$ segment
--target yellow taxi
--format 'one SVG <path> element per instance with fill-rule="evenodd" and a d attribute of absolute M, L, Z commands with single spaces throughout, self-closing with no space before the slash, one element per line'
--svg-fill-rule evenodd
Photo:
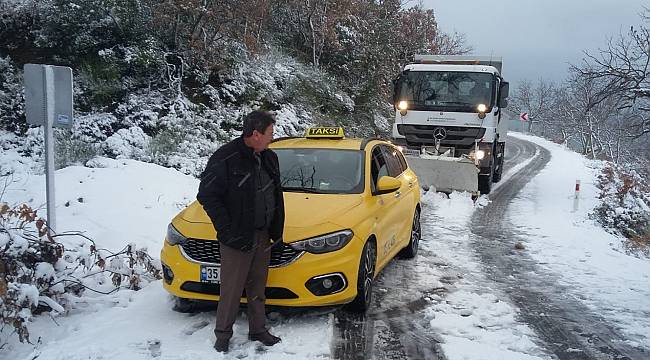
<path fill-rule="evenodd" d="M 386 140 L 345 138 L 342 128 L 310 128 L 304 137 L 276 139 L 269 147 L 278 154 L 285 205 L 284 246 L 273 247 L 266 292 L 267 305 L 307 307 L 347 304 L 352 311 L 364 312 L 370 306 L 373 282 L 379 272 L 396 256 L 411 258 L 416 256 L 421 235 L 420 216 L 420 187 L 417 176 L 409 167 L 399 148 Z M 177 298 L 177 305 L 181 310 L 193 300 L 219 300 L 219 273 L 220 255 L 214 227 L 200 204 L 195 200 L 171 221 L 161 254 L 165 289 Z"/>

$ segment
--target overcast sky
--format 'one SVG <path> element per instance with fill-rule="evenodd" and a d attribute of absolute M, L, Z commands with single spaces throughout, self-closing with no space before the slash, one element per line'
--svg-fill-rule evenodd
<path fill-rule="evenodd" d="M 506 79 L 515 84 L 522 79 L 536 80 L 542 78 L 559 82 L 567 76 L 568 63 L 579 63 L 583 56 L 583 50 L 595 51 L 606 46 L 608 38 L 629 30 L 631 25 L 637 26 L 642 23 L 639 13 L 643 10 L 643 6 L 650 6 L 650 0 L 495 0 L 491 1 L 467 0 L 460 1 L 442 0 L 423 0 L 424 7 L 433 9 L 440 28 L 446 32 L 458 31 L 465 34 L 468 44 L 473 47 L 475 55 L 495 55 L 504 57 L 503 73 Z"/>

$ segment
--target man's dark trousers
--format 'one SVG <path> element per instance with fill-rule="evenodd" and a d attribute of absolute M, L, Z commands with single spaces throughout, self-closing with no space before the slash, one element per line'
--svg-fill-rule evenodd
<path fill-rule="evenodd" d="M 215 334 L 218 338 L 231 338 L 233 333 L 232 327 L 236 319 L 243 289 L 245 288 L 248 302 L 249 334 L 258 334 L 266 331 L 265 298 L 265 290 L 268 274 L 268 268 L 271 253 L 269 236 L 267 231 L 255 231 L 255 244 L 252 250 L 248 252 L 237 250 L 224 245 L 220 245 L 221 263 L 221 273 L 220 298 L 217 310 Z"/>

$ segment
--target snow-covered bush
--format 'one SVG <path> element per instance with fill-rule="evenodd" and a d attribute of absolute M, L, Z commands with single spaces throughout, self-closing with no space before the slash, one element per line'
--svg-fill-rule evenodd
<path fill-rule="evenodd" d="M 129 158 L 139 160 L 149 160 L 145 150 L 147 145 L 149 144 L 150 138 L 140 127 L 133 126 L 127 129 L 121 129 L 109 137 L 102 145 L 102 150 L 109 156 L 116 158 Z"/>
<path fill-rule="evenodd" d="M 55 156 L 55 168 L 60 169 L 72 165 L 83 165 L 89 160 L 98 155 L 98 148 L 97 144 L 73 137 L 70 136 L 68 131 L 55 132 L 56 145 Z"/>
<path fill-rule="evenodd" d="M 7 204 L 0 202 L 0 350 L 10 337 L 16 334 L 21 342 L 30 342 L 28 324 L 33 315 L 48 311 L 51 316 L 63 315 L 86 296 L 98 296 L 97 294 L 109 294 L 122 288 L 138 290 L 143 284 L 160 278 L 161 270 L 160 264 L 152 259 L 144 249 L 135 249 L 134 245 L 128 245 L 121 251 L 113 253 L 105 249 L 99 249 L 92 240 L 80 233 L 67 233 L 50 235 L 45 221 L 39 218 L 35 210 L 26 205 L 11 207 Z M 92 290 L 90 295 L 85 294 L 86 289 Z"/>
<path fill-rule="evenodd" d="M 594 212 L 596 217 L 607 229 L 611 229 L 627 238 L 626 249 L 634 253 L 650 254 L 650 185 L 635 171 L 628 168 L 608 163 L 598 178 L 598 184 L 601 202 Z"/>

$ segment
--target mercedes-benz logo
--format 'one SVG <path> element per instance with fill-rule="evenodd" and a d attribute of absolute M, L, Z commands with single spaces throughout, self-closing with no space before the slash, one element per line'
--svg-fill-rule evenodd
<path fill-rule="evenodd" d="M 441 127 L 438 127 L 434 129 L 433 133 L 433 137 L 438 140 L 442 140 L 446 138 L 447 134 L 446 130 L 445 129 Z"/>

